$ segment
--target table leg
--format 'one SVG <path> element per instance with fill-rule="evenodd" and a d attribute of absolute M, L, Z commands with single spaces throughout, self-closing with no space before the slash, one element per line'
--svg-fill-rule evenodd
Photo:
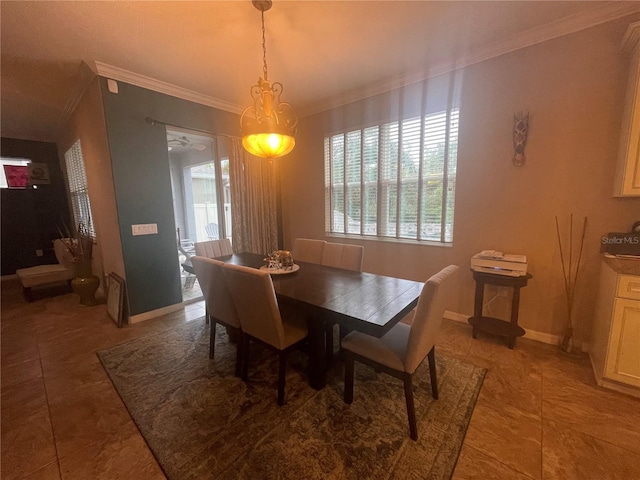
<path fill-rule="evenodd" d="M 333 353 L 334 334 L 333 336 L 334 330 L 334 324 L 327 321 L 325 332 L 326 338 L 325 336 L 326 354 L 325 352 L 326 360 L 325 358 L 326 364 L 326 368 L 331 368 L 333 363 L 333 359 L 334 351 Z"/>
<path fill-rule="evenodd" d="M 474 316 L 476 319 L 476 323 L 473 327 L 472 334 L 472 338 L 477 339 L 478 329 L 477 323 L 482 316 L 483 311 L 483 302 L 484 286 L 484 282 L 480 281 L 476 281 L 475 295 L 474 308 Z"/>
<path fill-rule="evenodd" d="M 309 383 L 312 388 L 319 390 L 325 387 L 326 383 L 326 356 L 325 337 L 326 325 L 325 321 L 317 316 L 311 316 L 307 318 L 309 346 Z"/>
<path fill-rule="evenodd" d="M 518 324 L 518 318 L 520 295 L 520 287 L 514 287 L 513 292 L 512 304 L 511 319 L 511 328 L 512 330 L 508 340 L 508 345 L 509 349 L 513 349 L 515 345 L 516 336 L 516 332 Z"/>

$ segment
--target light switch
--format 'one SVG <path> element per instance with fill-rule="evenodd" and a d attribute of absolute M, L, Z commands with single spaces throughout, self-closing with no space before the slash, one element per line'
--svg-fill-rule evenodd
<path fill-rule="evenodd" d="M 158 232 L 157 228 L 157 224 L 153 223 L 154 224 L 140 224 L 132 225 L 132 236 L 144 235 L 157 234 Z"/>

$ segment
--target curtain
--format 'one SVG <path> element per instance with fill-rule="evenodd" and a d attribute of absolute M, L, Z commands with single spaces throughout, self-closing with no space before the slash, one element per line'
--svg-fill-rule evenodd
<path fill-rule="evenodd" d="M 278 237 L 275 174 L 272 162 L 254 156 L 245 151 L 240 138 L 229 138 L 229 145 L 230 183 L 232 219 L 232 240 L 234 252 L 244 252 L 262 254 L 267 254 L 277 249 Z"/>

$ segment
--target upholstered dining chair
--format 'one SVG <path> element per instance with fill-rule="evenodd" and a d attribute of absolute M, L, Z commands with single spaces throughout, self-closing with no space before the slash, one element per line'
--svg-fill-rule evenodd
<path fill-rule="evenodd" d="M 334 243 L 328 242 L 324 247 L 322 257 L 321 264 L 327 266 L 345 269 L 355 271 L 362 271 L 362 267 L 364 251 L 364 247 L 357 245 Z"/>
<path fill-rule="evenodd" d="M 323 240 L 300 238 L 296 238 L 294 241 L 292 253 L 295 261 L 310 263 L 321 264 L 322 262 L 322 257 L 324 248 L 327 242 Z"/>
<path fill-rule="evenodd" d="M 195 273 L 203 293 L 205 301 L 207 319 L 210 320 L 210 340 L 209 357 L 214 359 L 216 324 L 220 324 L 226 327 L 230 335 L 240 338 L 240 321 L 233 301 L 227 285 L 223 270 L 224 263 L 217 260 L 194 255 L 191 260 Z M 236 376 L 240 376 L 241 358 L 241 344 L 238 339 L 236 358 Z"/>
<path fill-rule="evenodd" d="M 345 362 L 345 374 L 344 403 L 351 404 L 353 400 L 354 382 L 354 360 L 373 367 L 377 371 L 389 374 L 403 380 L 405 396 L 411 438 L 416 441 L 418 437 L 413 392 L 413 374 L 428 356 L 432 394 L 433 398 L 438 399 L 438 389 L 436 372 L 435 345 L 445 308 L 445 302 L 453 285 L 452 278 L 460 268 L 451 264 L 428 279 L 423 286 L 417 307 L 409 315 L 409 324 L 403 322 L 396 324 L 384 337 L 378 338 L 356 331 L 349 333 L 342 341 L 342 345 Z"/>
<path fill-rule="evenodd" d="M 292 317 L 283 320 L 276 296 L 271 277 L 267 272 L 252 268 L 230 264 L 224 264 L 224 274 L 240 319 L 241 331 L 242 353 L 243 357 L 242 362 L 241 376 L 246 382 L 248 375 L 249 345 L 251 340 L 257 341 L 277 351 L 279 356 L 278 387 L 278 405 L 283 405 L 285 400 L 285 380 L 287 355 L 294 347 L 307 337 L 307 329 L 304 319 Z"/>
<path fill-rule="evenodd" d="M 196 242 L 194 245 L 196 255 L 209 258 L 213 258 L 228 255 L 232 255 L 233 251 L 231 243 L 229 239 L 225 238 L 226 239 L 203 241 L 205 242 Z"/>

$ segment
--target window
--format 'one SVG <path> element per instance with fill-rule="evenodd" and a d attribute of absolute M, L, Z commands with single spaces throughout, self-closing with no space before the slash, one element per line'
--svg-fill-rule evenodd
<path fill-rule="evenodd" d="M 64 155 L 74 222 L 76 227 L 81 224 L 85 227 L 90 235 L 95 238 L 95 232 L 92 220 L 91 207 L 87 189 L 87 182 L 80 140 L 77 140 L 68 151 Z"/>
<path fill-rule="evenodd" d="M 458 135 L 459 109 L 453 109 L 427 115 L 325 137 L 325 229 L 328 234 L 342 234 L 445 243 L 452 243 Z"/>

